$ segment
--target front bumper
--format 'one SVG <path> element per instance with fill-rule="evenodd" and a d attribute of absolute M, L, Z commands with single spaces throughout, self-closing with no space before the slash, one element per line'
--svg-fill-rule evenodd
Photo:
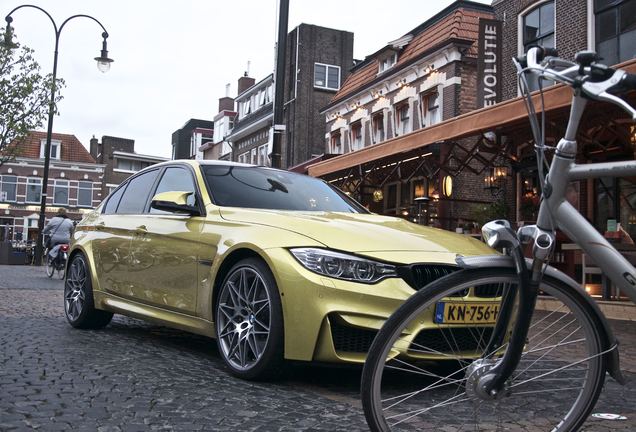
<path fill-rule="evenodd" d="M 294 259 L 286 249 L 268 249 L 267 253 L 271 268 L 279 288 L 283 308 L 285 337 L 285 358 L 295 360 L 330 362 L 362 363 L 375 336 L 386 320 L 403 302 L 416 291 L 402 278 L 390 278 L 371 285 L 328 278 L 314 273 L 306 269 Z M 418 325 L 406 339 L 412 339 L 427 334 L 427 345 L 440 337 L 438 325 L 433 324 L 433 312 L 429 310 L 422 313 Z M 431 360 L 439 359 L 439 356 L 426 356 Z"/>

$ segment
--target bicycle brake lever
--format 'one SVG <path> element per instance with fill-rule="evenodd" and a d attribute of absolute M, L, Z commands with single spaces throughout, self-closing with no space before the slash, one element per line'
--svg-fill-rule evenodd
<path fill-rule="evenodd" d="M 626 73 L 617 69 L 610 79 L 600 82 L 585 81 L 581 87 L 585 94 L 591 98 L 596 100 L 608 102 L 619 106 L 625 110 L 632 118 L 632 121 L 636 122 L 636 109 L 632 108 L 626 101 L 615 95 L 608 93 L 608 90 L 620 83 Z"/>

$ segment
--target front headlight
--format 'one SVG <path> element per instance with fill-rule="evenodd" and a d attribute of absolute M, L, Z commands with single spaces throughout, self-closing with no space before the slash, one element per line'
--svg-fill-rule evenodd
<path fill-rule="evenodd" d="M 334 278 L 365 283 L 375 283 L 382 279 L 389 277 L 397 277 L 395 266 L 374 261 L 350 255 L 324 249 L 312 248 L 295 248 L 289 250 L 299 262 L 306 268 L 316 273 Z"/>

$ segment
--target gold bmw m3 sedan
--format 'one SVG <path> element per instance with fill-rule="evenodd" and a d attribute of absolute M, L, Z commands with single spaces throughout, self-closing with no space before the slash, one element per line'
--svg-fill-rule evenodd
<path fill-rule="evenodd" d="M 466 236 L 414 224 L 401 219 L 373 214 L 325 181 L 285 171 L 227 161 L 170 161 L 143 169 L 123 183 L 77 225 L 70 252 L 64 295 L 65 316 L 75 328 L 100 328 L 107 325 L 115 312 L 215 338 L 223 360 L 232 373 L 245 379 L 260 379 L 277 374 L 285 360 L 362 363 L 375 334 L 391 313 L 410 295 L 433 280 L 455 270 L 455 257 L 493 253 L 485 244 Z M 445 308 L 452 311 L 437 319 L 433 310 L 426 313 L 412 336 L 436 338 L 435 331 L 440 322 L 450 326 L 493 326 L 485 320 L 468 320 L 466 311 L 485 299 L 468 293 Z"/>

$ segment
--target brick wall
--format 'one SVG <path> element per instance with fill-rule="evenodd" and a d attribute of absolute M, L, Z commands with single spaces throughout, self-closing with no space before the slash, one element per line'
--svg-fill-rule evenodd
<path fill-rule="evenodd" d="M 539 4 L 540 0 L 501 0 L 493 3 L 496 19 L 503 21 L 502 67 L 503 65 L 502 88 L 503 101 L 517 96 L 516 72 L 513 64 L 510 59 L 518 55 L 518 14 L 534 4 Z M 559 51 L 559 55 L 564 58 L 573 59 L 575 53 L 582 50 L 587 49 L 587 0 L 559 0 L 555 2 L 556 26 L 555 30 L 556 42 L 556 47 Z"/>

